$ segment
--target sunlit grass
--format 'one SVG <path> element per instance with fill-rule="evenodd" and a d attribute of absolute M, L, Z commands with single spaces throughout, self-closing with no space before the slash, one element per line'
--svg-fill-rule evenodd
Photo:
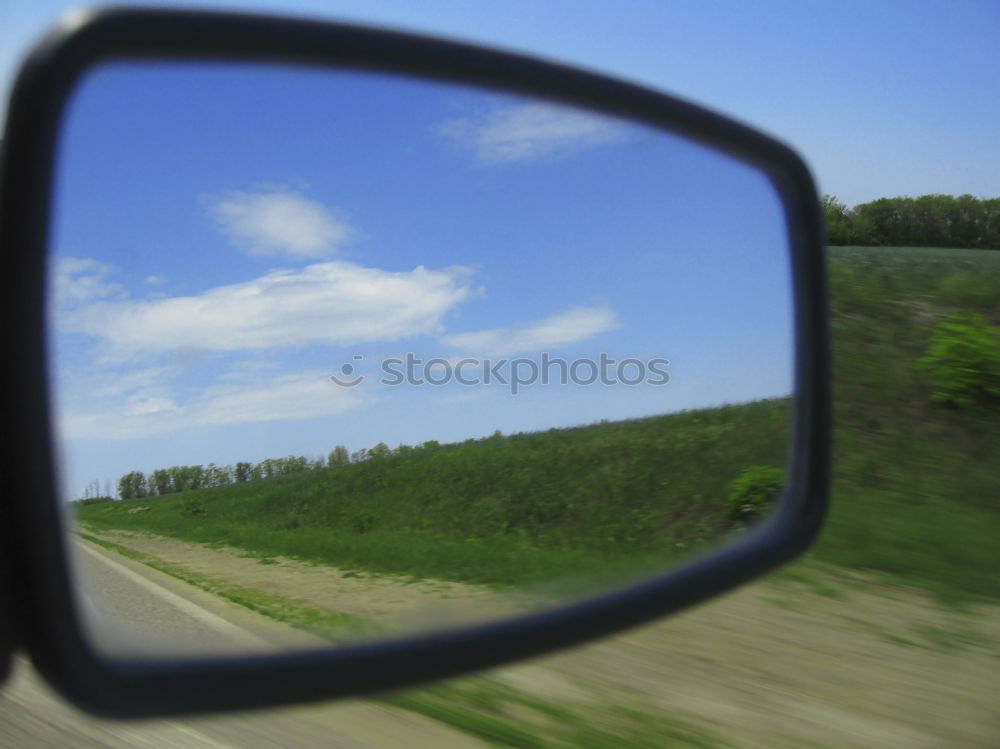
<path fill-rule="evenodd" d="M 196 542 L 226 544 L 265 557 L 281 556 L 355 570 L 503 586 L 539 585 L 556 579 L 593 585 L 667 566 L 672 559 L 694 553 L 740 530 L 728 507 L 729 483 L 752 466 L 783 466 L 787 454 L 788 401 L 776 400 L 634 420 L 471 441 L 376 458 L 360 463 L 260 481 L 137 500 L 80 505 L 78 518 L 92 528 L 142 530 Z"/>
<path fill-rule="evenodd" d="M 835 443 L 831 514 L 811 558 L 846 567 L 879 572 L 950 598 L 1000 597 L 1000 501 L 1000 419 L 996 413 L 942 408 L 930 403 L 930 385 L 915 365 L 926 349 L 933 325 L 952 314 L 973 310 L 986 314 L 994 325 L 1000 325 L 1000 252 L 979 250 L 941 250 L 925 248 L 830 248 L 834 370 Z"/>

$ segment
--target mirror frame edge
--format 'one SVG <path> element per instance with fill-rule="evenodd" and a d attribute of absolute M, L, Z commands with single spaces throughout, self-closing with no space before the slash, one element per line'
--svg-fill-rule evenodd
<path fill-rule="evenodd" d="M 9 449 L 4 473 L 11 478 L 0 530 L 0 545 L 17 623 L 17 638 L 47 680 L 71 701 L 91 712 L 116 718 L 251 708 L 381 692 L 445 678 L 574 645 L 686 608 L 769 571 L 806 550 L 819 531 L 827 504 L 830 441 L 829 346 L 822 218 L 815 186 L 806 165 L 794 151 L 768 136 L 688 102 L 607 77 L 532 58 L 436 38 L 321 21 L 210 11 L 112 9 L 78 13 L 39 42 L 22 67 L 9 100 L 0 186 L 0 240 L 8 273 L 4 277 L 7 350 L 14 352 L 7 393 Z M 81 74 L 100 61 L 123 58 L 212 59 L 374 70 L 481 86 L 553 99 L 641 122 L 690 138 L 766 172 L 784 206 L 790 246 L 795 321 L 794 426 L 787 492 L 778 515 L 737 542 L 691 564 L 620 591 L 513 621 L 321 652 L 177 662 L 111 661 L 95 653 L 83 636 L 74 605 L 54 476 L 48 413 L 44 301 L 45 260 L 55 145 L 63 106 Z"/>

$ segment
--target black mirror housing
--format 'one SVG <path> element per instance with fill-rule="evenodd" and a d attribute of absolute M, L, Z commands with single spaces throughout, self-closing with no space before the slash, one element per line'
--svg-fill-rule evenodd
<path fill-rule="evenodd" d="M 77 704 L 98 714 L 133 717 L 249 708 L 380 692 L 445 678 L 582 643 L 696 604 L 774 569 L 804 551 L 817 535 L 826 509 L 830 443 L 828 326 L 821 212 L 813 180 L 800 157 L 786 146 L 743 125 L 679 99 L 610 78 L 519 55 L 420 36 L 331 23 L 214 12 L 119 9 L 75 14 L 38 44 L 24 64 L 12 93 L 4 137 L 0 227 L 4 260 L 5 349 L 11 354 L 5 398 L 8 488 L 0 534 L 4 578 L 10 583 L 10 605 L 1 612 L 11 621 L 16 640 L 52 685 Z M 622 590 L 559 609 L 510 621 L 429 635 L 310 653 L 180 662 L 107 660 L 94 652 L 82 634 L 70 580 L 62 516 L 57 499 L 45 337 L 45 266 L 58 129 L 67 99 L 86 70 L 115 59 L 243 61 L 386 72 L 473 85 L 575 105 L 673 132 L 726 154 L 760 171 L 770 180 L 783 205 L 790 242 L 794 300 L 794 430 L 785 502 L 772 521 L 727 547 L 682 568 Z"/>

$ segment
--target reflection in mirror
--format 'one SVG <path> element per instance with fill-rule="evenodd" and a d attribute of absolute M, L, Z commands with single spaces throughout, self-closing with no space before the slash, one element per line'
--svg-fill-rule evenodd
<path fill-rule="evenodd" d="M 73 519 L 70 543 L 80 590 L 80 611 L 97 647 L 113 654 L 182 655 L 312 646 L 485 621 L 549 607 L 669 569 L 728 542 L 771 514 L 779 497 L 789 440 L 793 349 L 788 244 L 780 201 L 764 176 L 740 163 L 668 133 L 551 103 L 404 77 L 232 64 L 129 63 L 110 64 L 88 74 L 70 101 L 61 132 L 49 264 L 50 366 L 63 499 Z"/>

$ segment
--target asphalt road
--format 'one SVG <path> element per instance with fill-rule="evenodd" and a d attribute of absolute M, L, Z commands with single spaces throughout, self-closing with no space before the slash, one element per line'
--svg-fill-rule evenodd
<path fill-rule="evenodd" d="M 81 608 L 92 639 L 98 647 L 113 655 L 166 655 L 174 657 L 235 654 L 251 652 L 272 652 L 294 648 L 323 647 L 324 642 L 298 630 L 257 614 L 158 571 L 84 541 L 77 541 L 76 546 L 76 569 L 81 597 Z"/>
<path fill-rule="evenodd" d="M 18 658 L 11 678 L 0 690 L 0 748 L 69 747 L 84 749 L 99 747 L 220 749 L 224 747 L 333 747 L 354 749 L 382 747 L 479 747 L 486 746 L 467 735 L 420 716 L 374 703 L 344 702 L 242 714 L 122 723 L 95 719 L 76 710 L 52 692 L 24 659 Z M 291 645 L 306 646 L 316 643 L 300 633 L 171 578 L 83 542 L 78 549 L 79 577 L 86 592 L 83 607 L 98 646 L 112 653 L 137 652 L 177 655 L 273 650 Z"/>

